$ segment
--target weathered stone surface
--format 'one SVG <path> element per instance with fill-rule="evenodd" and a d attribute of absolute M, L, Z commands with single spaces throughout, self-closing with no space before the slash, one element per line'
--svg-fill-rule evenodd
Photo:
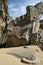
<path fill-rule="evenodd" d="M 7 15 L 8 15 L 8 1 L 7 0 L 0 0 L 0 44 L 3 44 L 3 40 L 4 38 L 7 39 L 5 38 L 4 31 L 5 31 L 5 27 L 6 27 Z M 3 36 L 4 36 L 4 37 Z M 2 39 L 3 38 L 3 39 Z M 5 41 L 5 40 L 4 40 Z"/>
<path fill-rule="evenodd" d="M 43 14 L 43 2 L 41 2 L 35 5 L 35 6 L 39 12 L 39 14 Z"/>
<path fill-rule="evenodd" d="M 27 40 L 24 38 L 20 38 L 15 35 L 13 35 L 9 37 L 8 38 L 6 42 L 3 46 L 6 47 L 11 47 L 20 46 L 24 45 L 23 46 L 27 45 Z"/>
<path fill-rule="evenodd" d="M 43 20 L 40 20 L 40 28 L 43 29 Z"/>
<path fill-rule="evenodd" d="M 33 20 L 35 18 L 35 21 L 34 22 L 35 22 L 35 24 L 38 23 L 38 25 L 37 24 L 35 28 L 37 28 L 38 25 L 39 25 L 40 22 L 39 21 L 40 21 L 40 15 L 43 14 L 43 3 L 41 2 L 35 5 L 35 6 L 27 6 L 26 10 L 27 10 L 26 14 L 17 18 L 14 21 L 12 17 L 8 15 L 8 1 L 7 0 L 2 0 L 0 1 L 0 12 L 2 13 L 0 14 L 1 15 L 0 18 L 2 22 L 0 22 L 1 23 L 0 25 L 0 28 L 2 28 L 3 26 L 1 26 L 1 24 L 3 24 L 4 23 L 4 29 L 2 30 L 3 33 L 3 30 L 4 30 L 4 33 L 8 34 L 8 36 L 10 36 L 10 37 L 8 37 L 8 41 L 6 41 L 8 45 L 8 47 L 10 45 L 10 46 L 17 46 L 17 45 L 19 46 L 19 45 L 23 45 L 24 44 L 24 45 L 27 44 L 27 42 L 29 42 L 30 37 L 32 33 L 32 30 L 33 30 Z M 38 33 L 39 30 L 39 26 L 38 29 L 37 29 L 38 31 L 36 33 Z M 42 24 L 40 26 L 42 26 Z M 42 27 L 40 27 L 41 29 Z M 3 2 L 5 2 L 3 3 Z M 1 29 L 0 30 L 1 31 Z M 15 35 L 13 36 L 13 35 Z M 2 5 L 3 5 L 3 6 Z M 2 7 L 1 6 L 2 6 Z M 7 36 L 6 36 L 7 37 Z M 33 38 L 33 37 L 32 37 Z M 10 43 L 11 42 L 11 43 Z"/>

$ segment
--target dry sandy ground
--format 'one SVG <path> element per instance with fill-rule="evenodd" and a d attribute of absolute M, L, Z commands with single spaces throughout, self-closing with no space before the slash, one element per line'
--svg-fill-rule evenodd
<path fill-rule="evenodd" d="M 40 60 L 38 64 L 29 64 L 23 63 L 20 61 L 21 59 L 14 56 L 15 55 L 7 54 L 7 53 L 12 51 L 13 50 L 26 49 L 22 47 L 18 47 L 8 48 L 4 48 L 2 49 L 1 47 L 0 52 L 0 65 L 43 65 L 43 53 L 40 49 L 39 47 L 35 46 L 28 46 L 28 49 L 32 48 L 30 49 L 35 49 L 37 55 L 39 59 Z"/>

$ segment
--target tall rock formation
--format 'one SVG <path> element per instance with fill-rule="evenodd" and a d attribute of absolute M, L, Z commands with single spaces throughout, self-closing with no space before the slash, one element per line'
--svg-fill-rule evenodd
<path fill-rule="evenodd" d="M 35 30 L 39 31 L 39 23 L 41 23 L 39 22 L 40 21 L 40 16 L 41 16 L 41 14 L 43 14 L 43 3 L 42 2 L 39 3 L 34 6 L 28 6 L 26 7 L 26 10 L 27 11 L 26 14 L 17 18 L 14 21 L 12 17 L 8 15 L 8 0 L 0 0 L 0 44 L 3 44 L 6 41 L 6 42 L 8 44 L 7 46 L 17 46 L 18 45 L 19 46 L 19 45 L 26 45 L 28 41 L 29 42 L 29 40 L 32 33 L 32 30 L 34 28 L 34 26 L 33 26 L 33 22 L 35 22 Z M 10 36 L 7 41 L 6 41 L 7 36 L 6 36 L 6 32 L 8 34 L 9 32 Z M 4 34 L 2 34 L 4 30 Z M 35 21 L 34 21 L 34 18 L 35 18 Z M 9 31 L 7 31 L 8 29 Z M 33 37 L 31 37 L 32 39 Z M 5 41 L 3 42 L 3 40 Z M 10 44 L 10 42 L 12 43 Z M 22 44 L 23 41 L 23 44 Z M 36 32 L 36 33 L 38 33 Z M 12 36 L 12 35 L 14 35 Z M 34 38 L 35 39 L 35 38 Z M 32 40 L 31 40 L 32 41 Z M 12 41 L 12 42 L 11 42 Z"/>

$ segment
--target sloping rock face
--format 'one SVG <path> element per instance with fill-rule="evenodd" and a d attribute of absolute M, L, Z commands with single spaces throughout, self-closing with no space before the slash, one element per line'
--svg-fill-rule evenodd
<path fill-rule="evenodd" d="M 20 38 L 15 35 L 10 36 L 7 40 L 6 43 L 4 43 L 2 47 L 14 47 L 19 46 L 23 46 L 27 45 L 27 40 L 24 38 Z"/>
<path fill-rule="evenodd" d="M 3 44 L 4 43 L 3 38 L 5 41 L 4 37 L 5 39 L 5 33 L 4 33 L 6 25 L 7 18 L 8 12 L 8 4 L 7 0 L 0 0 L 0 44 Z"/>
<path fill-rule="evenodd" d="M 37 29 L 37 27 L 39 25 L 40 22 L 39 21 L 40 20 L 40 15 L 43 14 L 43 3 L 41 2 L 35 5 L 35 6 L 27 6 L 26 10 L 27 10 L 26 14 L 15 19 L 14 21 L 12 17 L 8 15 L 8 1 L 7 0 L 2 0 L 0 1 L 0 6 L 2 6 L 3 5 L 3 7 L 0 8 L 1 10 L 0 11 L 2 14 L 0 14 L 1 16 L 0 16 L 0 20 L 1 22 L 0 23 L 1 23 L 0 28 L 2 28 L 3 27 L 4 29 L 2 30 L 2 29 L 0 29 L 1 33 L 0 33 L 0 38 L 2 40 L 2 37 L 5 37 L 3 38 L 4 41 L 4 43 L 3 42 L 0 42 L 1 45 L 2 43 L 4 44 L 5 43 L 5 46 L 9 47 L 8 46 L 19 46 L 19 45 L 26 45 L 29 44 L 28 42 L 29 42 L 29 39 L 34 38 L 32 37 L 30 38 L 30 36 L 32 35 L 32 30 L 33 30 L 33 22 L 35 22 L 35 24 L 37 24 L 38 23 L 38 25 L 36 25 L 36 29 Z M 39 30 L 39 28 L 38 28 L 38 31 L 36 33 L 38 33 Z M 4 38 L 6 39 L 7 38 L 7 40 L 5 41 Z M 6 36 L 2 36 L 2 34 Z M 34 20 L 34 18 L 36 19 Z M 5 25 L 3 26 L 3 25 Z M 5 31 L 3 32 L 3 31 Z M 33 41 L 31 40 L 31 41 Z M 42 25 L 42 24 L 41 24 Z M 42 27 L 41 27 L 42 28 Z M 36 36 L 37 37 L 37 36 Z M 34 41 L 33 42 L 34 42 Z"/>

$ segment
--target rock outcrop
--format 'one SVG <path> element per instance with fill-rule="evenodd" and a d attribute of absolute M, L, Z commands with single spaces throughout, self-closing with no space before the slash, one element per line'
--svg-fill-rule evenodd
<path fill-rule="evenodd" d="M 35 25 L 35 29 L 36 27 L 35 31 L 37 29 L 37 30 L 35 34 L 37 34 L 41 27 L 42 29 L 43 25 L 42 27 L 43 24 L 41 22 L 40 27 L 39 26 L 40 21 L 39 23 L 41 14 L 43 14 L 43 3 L 41 2 L 37 4 L 34 6 L 27 6 L 26 9 L 27 11 L 25 15 L 19 17 L 14 20 L 10 15 L 9 17 L 8 10 L 8 0 L 0 0 L 0 29 L 1 33 L 0 34 L 0 40 L 1 38 L 0 43 L 0 44 L 4 44 L 3 41 L 1 41 L 3 36 L 3 38 L 4 42 L 7 42 L 5 44 L 6 45 L 7 43 L 7 46 L 13 46 L 26 45 L 28 43 L 29 45 L 29 41 L 31 37 L 31 36 L 33 33 L 32 34 L 33 26 L 33 22 L 36 22 L 34 23 L 38 25 Z M 7 36 L 7 41 L 6 41 L 5 40 Z M 1 35 L 6 35 L 4 36 Z M 34 19 L 35 19 L 35 20 L 34 21 Z M 3 25 L 4 25 L 4 26 L 3 27 Z M 39 28 L 37 28 L 37 27 L 38 27 Z M 5 29 L 2 29 L 3 28 Z M 36 36 L 37 38 L 37 35 Z M 10 36 L 10 37 L 9 38 L 9 36 Z M 33 37 L 32 36 L 32 38 L 33 38 Z M 35 38 L 35 37 L 34 36 L 34 38 Z M 32 40 L 31 39 L 31 41 L 32 41 Z M 33 40 L 33 42 L 34 42 L 34 41 Z M 10 42 L 11 42 L 11 43 L 10 44 Z"/>

